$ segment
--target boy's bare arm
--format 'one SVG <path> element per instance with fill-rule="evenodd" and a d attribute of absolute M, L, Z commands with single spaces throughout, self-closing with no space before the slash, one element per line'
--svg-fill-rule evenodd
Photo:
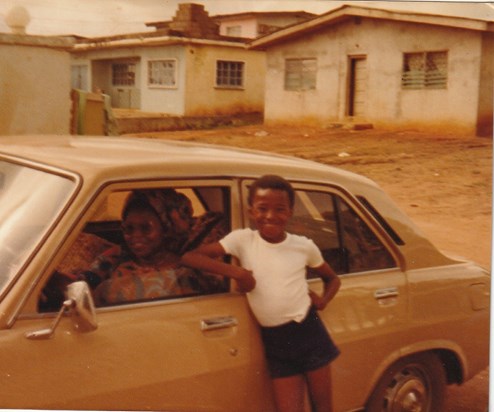
<path fill-rule="evenodd" d="M 239 266 L 226 263 L 218 259 L 226 254 L 225 251 L 219 242 L 215 242 L 210 244 L 204 245 L 192 251 L 188 252 L 183 255 L 181 260 L 184 265 L 200 270 L 217 274 L 236 280 L 242 292 L 250 292 L 255 286 L 255 280 L 251 271 L 245 269 Z"/>
<path fill-rule="evenodd" d="M 331 301 L 338 291 L 341 285 L 341 281 L 338 276 L 326 261 L 324 264 L 318 267 L 313 269 L 315 273 L 321 277 L 324 283 L 324 289 L 322 297 L 312 291 L 309 292 L 313 304 L 319 311 L 325 308 L 327 304 Z"/>

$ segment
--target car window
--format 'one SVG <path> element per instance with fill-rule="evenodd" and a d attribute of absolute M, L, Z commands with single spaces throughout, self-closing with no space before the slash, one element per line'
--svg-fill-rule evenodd
<path fill-rule="evenodd" d="M 312 239 L 322 251 L 324 257 L 338 274 L 343 274 L 390 268 L 396 266 L 394 259 L 380 240 L 361 217 L 350 206 L 343 198 L 335 194 L 320 191 L 296 190 L 294 214 L 287 228 L 289 232 L 306 236 Z"/>
<path fill-rule="evenodd" d="M 67 284 L 77 280 L 85 280 L 90 286 L 97 306 L 106 306 L 158 299 L 167 299 L 225 292 L 229 290 L 229 281 L 212 274 L 202 273 L 180 265 L 180 258 L 182 254 L 203 244 L 218 240 L 231 230 L 230 191 L 228 187 L 212 186 L 192 187 L 161 187 L 142 189 L 112 191 L 107 193 L 94 204 L 95 209 L 75 241 L 60 263 L 44 289 L 39 304 L 40 311 L 58 310 L 63 300 L 63 294 Z"/>
<path fill-rule="evenodd" d="M 0 265 L 0 294 L 17 275 L 33 251 L 37 246 L 53 222 L 59 217 L 61 212 L 76 189 L 77 183 L 72 179 L 53 173 L 2 160 L 0 164 Z"/>

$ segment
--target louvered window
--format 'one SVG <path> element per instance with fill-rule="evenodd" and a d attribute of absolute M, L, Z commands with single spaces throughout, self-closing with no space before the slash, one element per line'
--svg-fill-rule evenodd
<path fill-rule="evenodd" d="M 437 52 L 405 53 L 403 63 L 402 88 L 407 89 L 443 89 L 447 87 L 447 59 L 448 55 L 446 51 L 441 51 Z"/>
<path fill-rule="evenodd" d="M 308 59 L 287 59 L 285 62 L 285 90 L 299 91 L 308 90 L 313 90 L 316 88 L 317 60 L 313 57 Z"/>

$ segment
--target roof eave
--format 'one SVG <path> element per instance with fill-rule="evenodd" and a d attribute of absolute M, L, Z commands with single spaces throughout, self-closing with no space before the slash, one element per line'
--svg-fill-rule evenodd
<path fill-rule="evenodd" d="M 229 47 L 242 48 L 246 48 L 245 42 L 239 42 L 224 40 L 216 40 L 195 38 L 168 36 L 147 38 L 149 37 L 126 39 L 101 41 L 86 43 L 81 43 L 74 45 L 72 52 L 84 52 L 97 50 L 112 49 L 135 47 L 151 47 L 177 45 L 205 45 Z"/>
<path fill-rule="evenodd" d="M 339 8 L 305 22 L 300 23 L 253 40 L 250 44 L 250 48 L 262 50 L 281 42 L 285 42 L 289 39 L 299 37 L 324 27 L 355 17 L 359 17 L 379 19 L 450 27 L 470 30 L 494 32 L 494 22 L 458 17 L 396 11 L 390 11 L 381 9 L 367 8 L 352 6 L 343 6 Z"/>

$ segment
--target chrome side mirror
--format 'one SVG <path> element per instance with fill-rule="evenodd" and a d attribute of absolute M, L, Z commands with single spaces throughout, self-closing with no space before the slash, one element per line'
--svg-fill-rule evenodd
<path fill-rule="evenodd" d="M 85 281 L 78 281 L 68 285 L 67 292 L 67 297 L 72 303 L 72 316 L 74 323 L 74 328 L 80 332 L 89 332 L 95 330 L 98 326 L 96 320 L 95 306 L 88 285 Z"/>
<path fill-rule="evenodd" d="M 62 317 L 66 312 L 72 317 L 74 329 L 82 333 L 92 331 L 97 329 L 96 317 L 94 303 L 88 286 L 85 281 L 78 281 L 68 285 L 67 292 L 67 300 L 65 300 L 51 327 L 35 331 L 28 332 L 24 335 L 29 339 L 48 339 L 52 337 Z"/>

